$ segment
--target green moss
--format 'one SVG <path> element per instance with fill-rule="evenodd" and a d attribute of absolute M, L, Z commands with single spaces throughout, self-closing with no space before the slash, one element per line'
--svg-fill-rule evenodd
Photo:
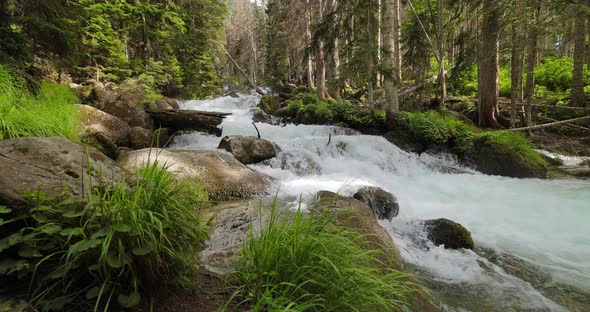
<path fill-rule="evenodd" d="M 496 131 L 492 132 L 487 132 L 481 133 L 478 137 L 478 139 L 492 146 L 497 151 L 510 155 L 515 159 L 520 161 L 523 164 L 530 166 L 539 166 L 546 167 L 548 164 L 541 154 L 535 151 L 531 142 L 520 133 L 507 131 Z"/>
<path fill-rule="evenodd" d="M 264 111 L 268 113 L 272 113 L 279 109 L 280 108 L 280 104 L 278 99 L 277 98 L 270 95 L 264 95 L 261 99 L 259 105 L 260 108 Z"/>

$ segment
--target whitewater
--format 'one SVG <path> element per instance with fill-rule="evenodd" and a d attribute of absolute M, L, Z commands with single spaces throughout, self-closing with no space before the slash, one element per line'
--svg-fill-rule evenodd
<path fill-rule="evenodd" d="M 424 277 L 424 283 L 436 293 L 444 303 L 444 309 L 451 311 L 582 311 L 570 294 L 579 292 L 584 297 L 590 293 L 590 183 L 586 181 L 564 180 L 518 179 L 485 175 L 463 167 L 450 155 L 413 154 L 405 152 L 382 137 L 363 135 L 353 130 L 330 126 L 294 125 L 275 125 L 256 123 L 262 137 L 277 144 L 282 151 L 278 158 L 264 164 L 250 165 L 252 169 L 268 174 L 277 180 L 277 186 L 268 192 L 296 205 L 300 197 L 304 205 L 311 202 L 318 191 L 327 190 L 350 196 L 362 185 L 378 186 L 394 194 L 400 202 L 400 215 L 391 221 L 381 221 L 382 225 L 391 233 L 404 261 L 412 272 Z M 245 94 L 238 98 L 226 97 L 203 101 L 188 101 L 181 104 L 184 109 L 227 112 L 232 113 L 222 124 L 223 135 L 256 135 L 250 109 L 258 104 L 259 95 Z M 470 230 L 477 247 L 475 251 L 461 250 L 446 250 L 426 242 L 420 220 L 446 218 L 460 223 Z M 177 135 L 170 148 L 193 150 L 216 150 L 221 138 L 199 133 Z M 511 271 L 490 261 L 490 254 L 507 254 L 524 265 L 524 269 L 543 277 L 543 288 L 525 278 L 512 275 Z M 572 303 L 568 308 L 560 300 Z"/>

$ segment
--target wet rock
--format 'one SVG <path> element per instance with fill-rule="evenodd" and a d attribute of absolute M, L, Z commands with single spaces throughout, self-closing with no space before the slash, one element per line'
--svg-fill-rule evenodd
<path fill-rule="evenodd" d="M 419 142 L 414 139 L 408 134 L 402 131 L 398 130 L 394 130 L 386 133 L 383 136 L 386 140 L 393 144 L 397 146 L 401 149 L 407 152 L 420 154 L 424 152 L 427 147 L 423 144 Z"/>
<path fill-rule="evenodd" d="M 487 175 L 497 175 L 518 178 L 547 178 L 547 167 L 545 163 L 516 154 L 512 151 L 505 149 L 499 148 L 484 140 L 477 140 L 470 149 L 465 152 L 462 157 L 462 162 Z"/>
<path fill-rule="evenodd" d="M 317 202 L 312 206 L 312 211 L 328 212 L 332 212 L 336 213 L 336 222 L 361 234 L 366 235 L 369 242 L 367 248 L 374 249 L 381 249 L 395 260 L 397 267 L 401 266 L 401 260 L 391 237 L 383 227 L 378 222 L 371 208 L 363 202 L 351 197 L 345 197 L 329 191 L 321 191 L 316 194 Z"/>
<path fill-rule="evenodd" d="M 138 127 L 132 127 L 129 133 L 130 143 L 130 147 L 134 149 L 140 149 L 150 147 L 152 144 L 153 135 L 152 131 L 144 128 Z"/>
<path fill-rule="evenodd" d="M 246 239 L 251 226 L 260 226 L 259 215 L 260 200 L 255 199 L 224 202 L 214 207 L 205 213 L 210 217 L 208 224 L 210 229 L 209 234 L 209 239 L 205 241 L 203 250 L 199 254 L 199 264 L 208 270 L 217 274 L 223 275 L 231 271 L 234 258 L 238 253 L 240 248 Z"/>
<path fill-rule="evenodd" d="M 447 219 L 442 218 L 438 219 L 424 221 L 424 225 L 428 239 L 432 241 L 437 246 L 444 245 L 445 249 L 474 249 L 474 243 L 470 232 L 460 224 Z"/>
<path fill-rule="evenodd" d="M 44 193 L 47 200 L 53 200 L 58 201 L 67 198 L 81 199 L 84 192 L 89 192 L 94 187 L 108 186 L 117 181 L 127 178 L 126 174 L 108 157 L 94 148 L 78 144 L 61 137 L 52 137 L 50 138 L 23 138 L 0 141 L 0 201 L 0 205 L 6 205 L 12 207 L 26 205 L 26 201 L 22 199 L 23 193 L 40 191 Z"/>
<path fill-rule="evenodd" d="M 383 219 L 390 220 L 395 217 L 399 214 L 399 204 L 397 198 L 392 194 L 378 187 L 363 187 L 354 194 L 353 198 L 357 199 L 367 204 L 371 208 L 378 219 Z"/>
<path fill-rule="evenodd" d="M 83 142 L 97 148 L 98 149 L 109 156 L 113 157 L 117 146 L 128 146 L 130 142 L 129 138 L 130 132 L 130 127 L 122 120 L 117 117 L 87 105 L 78 105 L 78 110 L 80 114 L 81 128 L 81 138 Z"/>
<path fill-rule="evenodd" d="M 247 167 L 235 159 L 232 155 L 225 153 L 206 151 L 167 150 L 157 149 L 143 149 L 121 155 L 117 160 L 121 167 L 131 170 L 136 167 L 151 163 L 157 159 L 159 164 L 167 166 L 168 170 L 202 185 L 208 193 L 211 200 L 218 201 L 245 198 L 257 194 L 263 194 L 273 181 L 271 177 L 253 170 Z"/>
<path fill-rule="evenodd" d="M 171 98 L 167 97 L 163 97 L 158 99 L 153 103 L 147 106 L 146 108 L 153 109 L 162 109 L 167 110 L 176 109 L 180 109 L 179 103 L 178 100 Z"/>
<path fill-rule="evenodd" d="M 253 115 L 253 121 L 257 123 L 262 123 L 273 124 L 272 116 L 266 113 L 261 109 L 256 107 L 257 108 L 251 108 L 250 111 Z"/>
<path fill-rule="evenodd" d="M 560 170 L 568 175 L 578 178 L 590 178 L 590 167 L 574 166 L 564 166 L 558 169 L 560 169 Z"/>
<path fill-rule="evenodd" d="M 237 159 L 246 165 L 251 164 L 258 163 L 271 158 L 276 157 L 277 152 L 273 143 L 267 140 L 256 138 L 258 137 L 244 136 L 226 136 L 221 141 L 217 149 L 223 149 L 231 153 Z"/>
<path fill-rule="evenodd" d="M 302 153 L 281 152 L 277 154 L 277 157 L 263 161 L 262 164 L 269 166 L 272 168 L 279 168 L 283 170 L 287 170 L 292 172 L 299 176 L 317 175 L 321 174 L 321 166 L 310 157 Z"/>
<path fill-rule="evenodd" d="M 295 118 L 296 116 L 296 112 L 294 112 L 290 109 L 288 107 L 284 107 L 277 110 L 272 115 L 281 118 Z"/>

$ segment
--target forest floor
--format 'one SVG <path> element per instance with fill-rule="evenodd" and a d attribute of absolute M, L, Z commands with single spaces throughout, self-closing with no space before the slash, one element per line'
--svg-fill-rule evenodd
<path fill-rule="evenodd" d="M 588 133 L 584 136 L 575 136 L 563 134 L 555 132 L 534 132 L 532 137 L 528 137 L 537 148 L 546 150 L 553 153 L 571 156 L 590 156 L 590 133 Z"/>

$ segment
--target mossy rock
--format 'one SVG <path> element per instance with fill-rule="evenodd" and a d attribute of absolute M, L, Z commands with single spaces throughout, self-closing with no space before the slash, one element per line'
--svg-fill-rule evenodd
<path fill-rule="evenodd" d="M 539 153 L 531 150 L 522 150 L 508 144 L 496 142 L 488 137 L 480 137 L 475 140 L 472 147 L 464 153 L 462 158 L 465 163 L 472 166 L 477 170 L 485 174 L 496 175 L 519 178 L 547 178 L 548 164 Z"/>
<path fill-rule="evenodd" d="M 441 219 L 428 220 L 424 222 L 425 229 L 427 233 L 428 239 L 432 241 L 437 246 L 444 245 L 444 249 L 468 249 L 473 250 L 475 246 L 470 232 L 460 224 L 448 219 L 441 218 Z"/>
<path fill-rule="evenodd" d="M 279 98 L 269 95 L 265 95 L 261 98 L 260 102 L 258 106 L 265 112 L 271 114 L 278 110 L 280 106 Z"/>

